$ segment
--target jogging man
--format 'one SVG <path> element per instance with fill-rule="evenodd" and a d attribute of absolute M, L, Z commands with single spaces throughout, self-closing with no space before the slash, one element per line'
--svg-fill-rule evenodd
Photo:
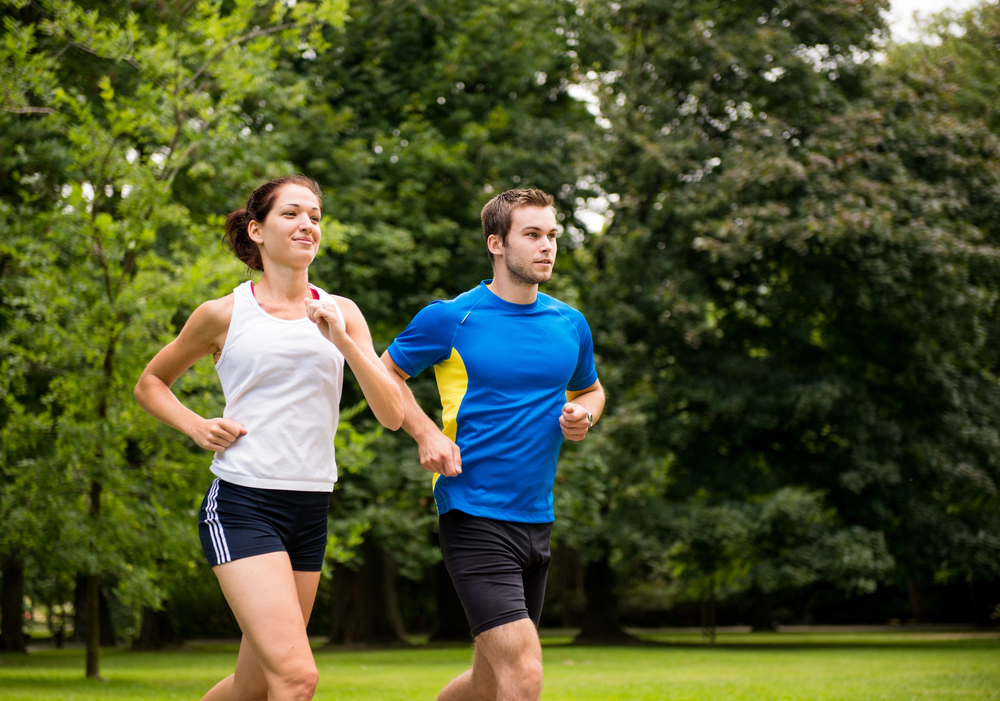
<path fill-rule="evenodd" d="M 442 701 L 485 699 L 537 701 L 543 688 L 542 654 L 537 633 L 550 557 L 550 534 L 554 518 L 552 491 L 562 439 L 582 441 L 604 407 L 604 395 L 594 367 L 592 335 L 582 313 L 538 291 L 538 285 L 551 277 L 557 249 L 557 225 L 552 198 L 539 190 L 519 189 L 498 194 L 482 209 L 483 230 L 495 277 L 449 301 L 435 302 L 422 309 L 381 358 L 398 379 L 404 394 L 404 428 L 417 442 L 421 464 L 433 475 L 442 554 L 467 615 L 476 645 L 472 669 L 452 680 L 437 697 Z M 441 398 L 443 431 L 420 409 L 403 382 L 433 365 Z"/>

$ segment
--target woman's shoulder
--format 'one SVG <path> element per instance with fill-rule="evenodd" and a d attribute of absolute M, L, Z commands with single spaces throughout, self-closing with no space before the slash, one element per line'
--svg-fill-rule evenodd
<path fill-rule="evenodd" d="M 360 309 L 354 301 L 347 297 L 330 293 L 328 293 L 329 295 L 343 311 L 360 312 Z"/>
<path fill-rule="evenodd" d="M 197 331 L 210 333 L 227 330 L 231 322 L 234 306 L 235 294 L 231 293 L 220 298 L 207 301 L 198 306 L 190 316 L 186 326 L 192 326 L 192 331 Z"/>

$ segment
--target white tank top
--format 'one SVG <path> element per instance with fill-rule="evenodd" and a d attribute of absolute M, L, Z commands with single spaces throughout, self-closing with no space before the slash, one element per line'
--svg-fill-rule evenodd
<path fill-rule="evenodd" d="M 249 281 L 235 288 L 232 317 L 225 342 L 216 366 L 226 401 L 223 417 L 242 423 L 247 432 L 214 458 L 210 470 L 221 479 L 246 487 L 303 491 L 332 491 L 337 477 L 334 442 L 338 422 L 345 358 L 308 318 L 293 320 L 278 319 L 264 311 L 254 298 Z M 333 305 L 342 320 L 343 315 L 333 298 L 323 290 L 314 287 L 320 300 Z"/>

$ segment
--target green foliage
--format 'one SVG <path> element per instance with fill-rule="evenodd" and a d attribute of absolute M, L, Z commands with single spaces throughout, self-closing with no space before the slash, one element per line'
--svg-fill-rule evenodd
<path fill-rule="evenodd" d="M 894 47 L 887 56 L 888 65 L 893 74 L 907 76 L 917 89 L 934 96 L 933 112 L 953 112 L 967 118 L 982 119 L 994 134 L 1000 132 L 1000 91 L 996 79 L 1000 66 L 996 50 L 996 36 L 1000 22 L 1000 5 L 994 2 L 982 2 L 976 6 L 962 13 L 946 11 L 934 16 L 921 28 L 925 40 Z"/>
<path fill-rule="evenodd" d="M 239 278 L 239 267 L 218 247 L 219 206 L 212 217 L 191 206 L 207 193 L 197 182 L 211 176 L 214 191 L 241 192 L 262 173 L 247 162 L 271 162 L 269 169 L 285 171 L 275 144 L 247 127 L 261 95 L 295 99 L 295 85 L 274 86 L 277 57 L 303 41 L 319 41 L 324 22 L 341 17 L 344 3 L 328 0 L 319 3 L 191 2 L 180 8 L 110 3 L 94 11 L 64 0 L 16 4 L 4 24 L 2 125 L 20 136 L 22 120 L 34 120 L 30 145 L 43 144 L 42 156 L 19 148 L 4 161 L 5 181 L 19 184 L 16 194 L 4 191 L 3 226 L 12 235 L 4 239 L 3 342 L 10 354 L 3 433 L 4 518 L 20 526 L 2 549 L 28 552 L 42 569 L 106 575 L 115 581 L 118 598 L 136 613 L 161 604 L 169 577 L 198 556 L 191 520 L 206 480 L 205 455 L 142 412 L 130 392 L 146 362 L 171 338 L 195 303 L 229 290 Z M 221 409 L 216 382 L 203 362 L 177 384 L 178 392 L 194 409 L 217 415 Z"/>
<path fill-rule="evenodd" d="M 891 571 L 893 557 L 914 578 L 995 578 L 996 571 L 979 557 L 996 558 L 997 480 L 995 410 L 997 399 L 995 314 L 997 299 L 997 140 L 978 124 L 934 112 L 947 85 L 894 80 L 865 59 L 883 27 L 875 4 L 800 3 L 750 10 L 710 3 L 671 7 L 640 1 L 609 7 L 604 18 L 617 32 L 615 55 L 589 55 L 591 85 L 606 121 L 608 146 L 602 189 L 617 196 L 610 225 L 590 249 L 596 265 L 585 280 L 585 296 L 603 366 L 613 368 L 611 411 L 641 429 L 619 431 L 604 460 L 618 467 L 638 454 L 625 483 L 663 487 L 632 500 L 609 488 L 606 521 L 633 522 L 644 557 L 661 548 L 676 574 L 755 583 L 764 588 L 800 585 L 817 577 L 868 592 Z M 621 525 L 606 533 L 623 553 L 630 547 Z M 668 483 L 659 474 L 663 459 L 670 461 Z"/>
<path fill-rule="evenodd" d="M 885 28 L 875 0 L 856 2 L 497 2 L 379 0 L 347 7 L 344 1 L 152 3 L 5 0 L 0 40 L 0 492 L 0 553 L 25 559 L 31 591 L 42 597 L 64 595 L 75 573 L 102 573 L 135 616 L 171 595 L 171 585 L 198 570 L 193 518 L 207 480 L 207 456 L 138 410 L 129 393 L 142 368 L 202 300 L 227 293 L 243 273 L 218 244 L 222 214 L 239 206 L 252 183 L 297 169 L 325 186 L 324 250 L 312 271 L 316 283 L 359 302 L 381 351 L 425 303 L 462 292 L 490 275 L 478 218 L 482 203 L 503 188 L 534 185 L 554 194 L 564 227 L 558 275 L 544 290 L 582 308 L 590 321 L 610 406 L 588 441 L 565 447 L 556 488 L 556 542 L 579 550 L 585 563 L 610 562 L 627 581 L 671 581 L 692 597 L 784 591 L 824 582 L 858 594 L 895 579 L 924 584 L 1000 579 L 1000 433 L 997 429 L 1000 325 L 1000 149 L 995 38 L 1000 21 L 995 2 L 929 23 L 935 44 L 894 46 L 876 63 Z M 408 578 L 418 580 L 436 559 L 430 482 L 408 437 L 376 431 L 350 383 L 337 441 L 342 480 L 334 495 L 328 562 L 363 567 L 363 541 L 374 540 Z M 180 379 L 174 389 L 195 412 L 217 416 L 223 402 L 208 358 Z M 423 376 L 413 384 L 420 401 L 436 407 L 434 381 Z M 584 209 L 605 213 L 606 227 L 593 233 L 582 224 Z"/>
<path fill-rule="evenodd" d="M 326 32 L 332 50 L 322 61 L 299 61 L 291 68 L 305 77 L 310 89 L 305 103 L 286 116 L 285 129 L 296 132 L 290 151 L 293 161 L 325 186 L 325 210 L 347 224 L 348 249 L 317 260 L 316 273 L 333 288 L 355 299 L 367 315 L 377 340 L 387 344 L 430 300 L 455 295 L 491 276 L 479 222 L 480 207 L 497 191 L 519 186 L 537 186 L 556 195 L 561 218 L 573 225 L 575 184 L 591 150 L 592 118 L 567 92 L 576 66 L 568 38 L 551 30 L 573 12 L 572 2 L 459 2 L 436 0 L 417 4 L 388 0 L 353 5 L 346 27 Z"/>

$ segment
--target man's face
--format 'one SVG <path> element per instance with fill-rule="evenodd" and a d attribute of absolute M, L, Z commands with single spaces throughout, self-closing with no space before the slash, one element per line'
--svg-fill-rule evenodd
<path fill-rule="evenodd" d="M 512 281 L 527 284 L 537 284 L 547 281 L 551 276 L 557 250 L 557 226 L 553 207 L 524 206 L 517 209 L 512 213 L 511 227 L 506 244 L 501 247 L 502 259 Z"/>

